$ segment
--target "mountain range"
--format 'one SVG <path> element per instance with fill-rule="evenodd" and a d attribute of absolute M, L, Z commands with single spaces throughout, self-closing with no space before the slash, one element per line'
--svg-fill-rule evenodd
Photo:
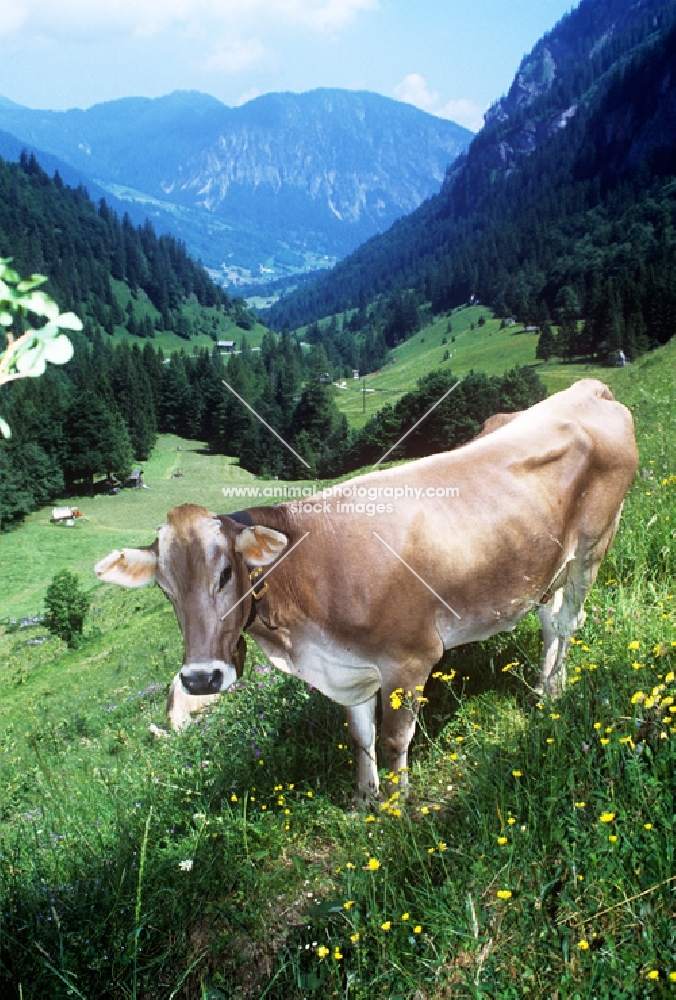
<path fill-rule="evenodd" d="M 409 291 L 437 314 L 474 298 L 490 305 L 501 315 L 544 327 L 553 322 L 568 330 L 556 345 L 556 354 L 590 356 L 623 346 L 631 353 L 667 339 L 676 331 L 676 89 L 676 3 L 672 0 L 583 0 L 524 57 L 508 93 L 489 109 L 483 128 L 449 170 L 440 192 L 379 236 L 374 237 L 326 274 L 272 306 L 267 321 L 277 328 L 301 326 L 318 319 Z"/>
<path fill-rule="evenodd" d="M 448 167 L 471 141 L 472 133 L 450 121 L 434 117 L 411 106 L 368 92 L 318 90 L 301 94 L 267 94 L 234 109 L 198 92 L 177 92 L 159 99 L 130 98 L 63 112 L 31 110 L 0 98 L 0 153 L 19 142 L 34 152 L 39 162 L 49 156 L 49 167 L 60 160 L 97 197 L 103 193 L 130 208 L 132 217 L 149 216 L 157 229 L 171 232 L 211 269 L 235 282 L 329 266 L 438 191 Z"/>

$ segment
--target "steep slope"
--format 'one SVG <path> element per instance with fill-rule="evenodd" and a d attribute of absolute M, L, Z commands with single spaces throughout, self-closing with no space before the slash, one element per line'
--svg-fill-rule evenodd
<path fill-rule="evenodd" d="M 223 261 L 251 269 L 268 263 L 265 256 L 278 255 L 285 244 L 304 265 L 303 251 L 340 257 L 417 206 L 439 188 L 449 164 L 466 148 L 473 134 L 459 126 L 373 93 L 320 90 L 303 94 L 270 94 L 233 109 L 204 94 L 179 92 L 157 100 L 127 99 L 98 105 L 86 111 L 51 112 L 33 111 L 5 102 L 0 103 L 0 127 L 39 148 L 56 155 L 116 195 L 145 202 L 150 215 L 166 222 L 178 221 L 189 248 L 197 243 L 208 264 L 218 268 Z M 213 244 L 210 251 L 199 239 L 198 228 L 212 228 Z M 252 233 L 248 254 L 246 233 Z"/>
<path fill-rule="evenodd" d="M 294 325 L 345 309 L 402 286 L 413 287 L 439 311 L 478 295 L 503 313 L 538 323 L 551 314 L 559 320 L 565 298 L 569 320 L 596 315 L 613 299 L 619 325 L 626 327 L 633 313 L 643 312 L 656 293 L 643 282 L 639 303 L 629 301 L 629 286 L 642 276 L 625 273 L 633 258 L 639 270 L 669 230 L 673 201 L 666 179 L 673 169 L 676 134 L 672 93 L 675 5 L 671 0 L 585 0 L 525 57 L 508 95 L 496 103 L 486 116 L 486 124 L 467 152 L 450 170 L 441 192 L 381 237 L 374 238 L 324 278 L 274 306 L 269 317 L 275 325 Z M 668 248 L 658 262 L 660 294 L 668 295 L 671 278 L 666 261 Z M 645 201 L 653 198 L 661 205 L 658 220 Z M 662 316 L 660 330 L 652 339 L 664 339 L 669 324 Z M 609 289 L 603 282 L 617 277 L 624 289 Z"/>

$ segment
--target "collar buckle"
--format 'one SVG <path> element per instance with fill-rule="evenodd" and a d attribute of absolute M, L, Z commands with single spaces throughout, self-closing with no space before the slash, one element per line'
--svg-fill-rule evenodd
<path fill-rule="evenodd" d="M 267 580 L 263 581 L 257 588 L 256 581 L 264 572 L 263 567 L 256 567 L 249 574 L 250 581 L 252 588 L 251 592 L 253 599 L 257 601 L 262 599 L 268 593 L 268 584 Z"/>

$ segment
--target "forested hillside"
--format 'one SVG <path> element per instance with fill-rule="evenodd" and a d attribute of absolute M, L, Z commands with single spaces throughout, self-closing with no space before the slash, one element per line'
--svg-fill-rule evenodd
<path fill-rule="evenodd" d="M 79 482 L 92 485 L 96 473 L 127 474 L 134 460 L 147 458 L 158 428 L 171 421 L 171 404 L 162 405 L 160 381 L 167 382 L 167 398 L 171 399 L 173 370 L 149 344 L 156 336 L 170 330 L 187 342 L 196 331 L 195 316 L 199 316 L 199 330 L 217 340 L 219 325 L 236 320 L 249 327 L 253 322 L 242 301 L 232 300 L 212 282 L 205 270 L 189 257 L 183 245 L 166 236 L 158 237 L 150 224 L 135 228 L 126 216 L 122 221 L 102 202 L 95 207 L 84 189 L 70 190 L 57 175 L 50 180 L 32 156 L 25 155 L 17 165 L 0 161 L 0 257 L 12 257 L 16 268 L 23 276 L 36 272 L 49 276 L 46 289 L 64 310 L 74 311 L 84 322 L 83 333 L 73 335 L 76 357 L 61 370 L 49 369 L 42 379 L 14 383 L 2 391 L 2 412 L 10 415 L 15 437 L 0 449 L 0 523 L 5 527 Z M 133 347 L 112 337 L 120 329 L 132 337 Z M 30 317 L 19 317 L 12 331 L 17 335 L 30 321 Z"/>
<path fill-rule="evenodd" d="M 142 227 L 135 227 L 126 215 L 122 221 L 102 200 L 96 208 L 82 187 L 74 191 L 64 185 L 57 173 L 51 181 L 32 154 L 22 156 L 18 165 L 0 161 L 0 255 L 13 257 L 15 266 L 20 273 L 38 272 L 49 276 L 48 290 L 63 308 L 77 312 L 92 332 L 98 328 L 111 334 L 118 321 L 111 279 L 127 282 L 133 293 L 142 291 L 162 315 L 161 329 L 184 329 L 181 306 L 192 295 L 204 306 L 230 307 L 231 303 L 226 293 L 212 282 L 204 268 L 189 257 L 184 245 L 167 236 L 158 237 L 149 223 Z"/>
<path fill-rule="evenodd" d="M 622 346 L 630 356 L 669 338 L 676 328 L 675 256 L 676 120 L 672 82 L 676 71 L 676 4 L 659 0 L 638 4 L 628 0 L 585 0 L 525 57 L 510 93 L 493 107 L 469 151 L 450 170 L 441 193 L 379 237 L 374 238 L 321 279 L 274 305 L 268 317 L 273 326 L 291 326 L 365 304 L 380 295 L 392 302 L 406 289 L 438 313 L 477 296 L 501 314 L 539 325 L 543 331 L 542 354 L 566 357 L 603 355 Z M 558 338 L 552 335 L 550 323 L 559 326 Z"/>

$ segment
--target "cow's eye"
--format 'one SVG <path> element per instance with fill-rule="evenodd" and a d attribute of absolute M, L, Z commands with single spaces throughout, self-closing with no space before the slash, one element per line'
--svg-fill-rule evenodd
<path fill-rule="evenodd" d="M 232 573 L 231 567 L 227 565 L 222 571 L 219 578 L 219 582 L 218 589 L 221 590 L 227 584 L 231 577 Z"/>

